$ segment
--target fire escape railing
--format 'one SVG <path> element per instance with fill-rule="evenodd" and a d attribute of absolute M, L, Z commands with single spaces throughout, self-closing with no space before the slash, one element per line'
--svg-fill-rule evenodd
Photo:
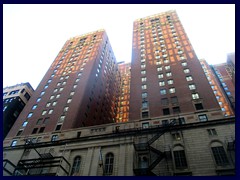
<path fill-rule="evenodd" d="M 166 132 L 170 130 L 170 128 L 176 124 L 176 121 L 173 121 L 168 124 L 162 127 L 161 127 L 160 131 L 155 134 L 151 139 L 149 139 L 145 142 L 140 142 L 134 143 L 135 155 L 135 161 L 133 169 L 135 175 L 140 176 L 156 176 L 156 174 L 151 171 L 160 163 L 162 159 L 164 159 L 166 155 L 165 152 L 161 152 L 161 151 L 151 146 L 156 140 Z M 151 158 L 151 161 L 150 158 L 150 154 L 154 154 L 155 156 L 155 158 Z M 141 156 L 144 154 L 145 154 L 145 156 Z"/>

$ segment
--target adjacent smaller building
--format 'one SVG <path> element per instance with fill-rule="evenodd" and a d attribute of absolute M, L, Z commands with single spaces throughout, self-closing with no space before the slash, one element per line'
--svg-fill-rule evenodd
<path fill-rule="evenodd" d="M 31 85 L 27 82 L 28 83 L 23 83 L 12 86 L 6 87 L 3 90 L 3 137 L 4 139 L 15 122 L 17 118 L 32 95 L 32 94 L 34 91 L 34 90 Z"/>

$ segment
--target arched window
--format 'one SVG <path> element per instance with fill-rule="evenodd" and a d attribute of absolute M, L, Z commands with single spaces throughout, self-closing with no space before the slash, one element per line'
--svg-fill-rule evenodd
<path fill-rule="evenodd" d="M 105 161 L 105 170 L 104 168 L 105 172 L 105 175 L 112 175 L 113 171 L 113 169 L 114 155 L 112 153 L 108 153 L 106 156 Z"/>
<path fill-rule="evenodd" d="M 175 164 L 176 169 L 183 169 L 187 168 L 187 164 L 184 148 L 181 146 L 176 146 L 175 148 L 174 146 L 173 152 L 174 156 Z"/>
<path fill-rule="evenodd" d="M 71 175 L 74 175 L 79 172 L 80 168 L 81 161 L 81 157 L 79 156 L 75 157 L 75 158 L 72 166 Z"/>
<path fill-rule="evenodd" d="M 224 166 L 229 164 L 229 162 L 225 151 L 224 148 L 220 142 L 214 142 L 211 144 L 211 148 L 216 164 L 219 166 Z"/>

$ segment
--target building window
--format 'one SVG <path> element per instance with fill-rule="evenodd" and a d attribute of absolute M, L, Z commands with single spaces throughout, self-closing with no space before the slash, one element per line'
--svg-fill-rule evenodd
<path fill-rule="evenodd" d="M 142 89 L 147 89 L 147 85 L 142 85 Z"/>
<path fill-rule="evenodd" d="M 142 111 L 142 118 L 148 118 L 149 116 L 149 112 L 148 111 L 144 111 L 143 113 Z"/>
<path fill-rule="evenodd" d="M 143 69 L 141 72 L 142 75 L 145 75 L 146 73 L 145 69 L 144 71 Z"/>
<path fill-rule="evenodd" d="M 79 173 L 81 161 L 81 157 L 79 156 L 78 156 L 74 158 L 73 167 L 72 165 L 71 175 L 75 175 L 75 174 Z"/>
<path fill-rule="evenodd" d="M 200 110 L 204 109 L 202 103 L 196 103 L 195 106 L 196 110 Z"/>
<path fill-rule="evenodd" d="M 48 114 L 52 114 L 53 113 L 53 109 L 50 109 L 48 113 Z"/>
<path fill-rule="evenodd" d="M 172 73 L 171 72 L 167 72 L 166 75 L 168 77 L 172 76 Z"/>
<path fill-rule="evenodd" d="M 63 124 L 58 124 L 55 129 L 55 131 L 57 131 L 61 129 L 62 125 Z"/>
<path fill-rule="evenodd" d="M 165 95 L 166 93 L 166 89 L 161 89 L 160 92 L 161 95 Z"/>
<path fill-rule="evenodd" d="M 158 71 L 162 71 L 162 67 L 158 67 L 157 70 Z"/>
<path fill-rule="evenodd" d="M 56 96 L 57 100 L 60 96 L 60 94 L 57 94 Z"/>
<path fill-rule="evenodd" d="M 43 88 L 46 89 L 48 88 L 48 85 L 47 85 Z"/>
<path fill-rule="evenodd" d="M 143 100 L 145 98 L 147 98 L 147 93 L 145 91 L 143 94 L 142 92 L 142 96 Z"/>
<path fill-rule="evenodd" d="M 195 84 L 189 84 L 189 89 L 191 90 L 195 90 L 196 88 Z"/>
<path fill-rule="evenodd" d="M 41 100 L 41 98 L 39 98 L 38 97 L 37 102 L 40 102 Z"/>
<path fill-rule="evenodd" d="M 54 99 L 54 96 L 50 96 L 50 100 Z"/>
<path fill-rule="evenodd" d="M 42 124 L 43 120 L 41 117 L 40 119 L 38 119 L 36 124 L 38 125 Z"/>
<path fill-rule="evenodd" d="M 17 140 L 13 140 L 11 144 L 11 148 L 12 147 L 17 145 Z"/>
<path fill-rule="evenodd" d="M 71 103 L 72 99 L 68 99 L 67 102 L 67 103 Z"/>
<path fill-rule="evenodd" d="M 205 114 L 201 115 L 198 115 L 198 118 L 200 122 L 203 122 L 208 121 L 207 115 Z"/>
<path fill-rule="evenodd" d="M 163 115 L 170 115 L 170 111 L 169 108 L 165 108 L 161 110 L 163 110 Z"/>
<path fill-rule="evenodd" d="M 170 103 L 169 102 L 168 98 L 162 98 L 161 100 L 161 104 L 165 106 L 166 106 Z"/>
<path fill-rule="evenodd" d="M 43 112 L 42 110 L 42 115 L 44 115 L 48 112 L 45 110 Z"/>
<path fill-rule="evenodd" d="M 182 64 L 181 62 L 182 66 L 187 66 L 187 62 L 182 62 Z"/>
<path fill-rule="evenodd" d="M 178 99 L 177 96 L 173 96 L 175 97 L 171 97 L 171 103 L 173 104 L 177 104 L 178 103 Z"/>
<path fill-rule="evenodd" d="M 191 72 L 190 71 L 189 69 L 184 69 L 184 73 L 186 74 Z"/>
<path fill-rule="evenodd" d="M 183 169 L 187 168 L 187 163 L 185 154 L 184 150 L 175 150 L 177 151 L 173 151 L 174 156 L 175 164 L 176 169 Z"/>
<path fill-rule="evenodd" d="M 28 123 L 28 121 L 24 121 L 22 125 L 22 127 L 25 127 Z"/>
<path fill-rule="evenodd" d="M 165 82 L 164 81 L 160 81 L 159 84 L 159 86 L 164 86 L 165 84 Z"/>
<path fill-rule="evenodd" d="M 181 125 L 186 123 L 185 120 L 185 118 L 183 117 L 178 118 L 179 120 L 179 124 Z"/>
<path fill-rule="evenodd" d="M 192 96 L 193 99 L 199 99 L 199 94 L 197 93 L 193 93 Z"/>
<path fill-rule="evenodd" d="M 41 96 L 43 96 L 45 93 L 43 90 L 40 95 Z"/>
<path fill-rule="evenodd" d="M 32 134 L 36 134 L 38 130 L 38 128 L 34 128 L 32 132 Z"/>
<path fill-rule="evenodd" d="M 162 120 L 162 126 L 166 126 L 169 125 L 169 121 L 167 120 Z"/>
<path fill-rule="evenodd" d="M 193 80 L 192 76 L 186 76 L 186 80 L 188 81 L 192 81 Z"/>
<path fill-rule="evenodd" d="M 147 66 L 145 64 L 141 64 L 141 68 L 145 68 Z"/>
<path fill-rule="evenodd" d="M 46 107 L 50 107 L 51 103 L 50 102 L 46 104 Z"/>
<path fill-rule="evenodd" d="M 70 107 L 64 107 L 64 112 L 67 112 L 69 108 Z"/>
<path fill-rule="evenodd" d="M 49 121 L 49 117 L 48 117 L 44 119 L 43 124 L 47 124 Z"/>
<path fill-rule="evenodd" d="M 33 113 L 29 113 L 27 117 L 28 118 L 32 117 Z"/>
<path fill-rule="evenodd" d="M 170 66 L 165 66 L 165 70 L 170 70 Z"/>
<path fill-rule="evenodd" d="M 62 115 L 61 117 L 60 115 L 59 122 L 63 122 L 65 119 L 65 115 Z"/>
<path fill-rule="evenodd" d="M 212 151 L 212 152 L 214 156 L 215 161 L 218 166 L 224 166 L 229 164 L 229 162 L 225 151 L 223 147 L 224 146 L 218 146 L 216 147 L 211 147 Z"/>
<path fill-rule="evenodd" d="M 114 155 L 112 153 L 108 153 L 106 156 L 105 161 L 105 170 L 104 168 L 105 172 L 105 175 L 112 175 L 113 171 L 113 169 Z"/>
<path fill-rule="evenodd" d="M 142 127 L 143 129 L 148 128 L 149 128 L 149 122 L 144 122 L 146 123 L 142 123 Z"/>
<path fill-rule="evenodd" d="M 52 104 L 52 106 L 56 106 L 57 102 L 55 100 Z"/>
<path fill-rule="evenodd" d="M 58 139 L 58 135 L 53 135 L 51 139 L 52 142 L 55 141 L 59 140 Z"/>
<path fill-rule="evenodd" d="M 173 140 L 177 141 L 181 140 L 181 136 L 179 132 L 175 132 L 177 133 L 172 133 L 172 136 Z"/>
<path fill-rule="evenodd" d="M 22 134 L 23 130 L 19 130 L 16 136 L 20 136 Z"/>
<path fill-rule="evenodd" d="M 171 79 L 167 81 L 169 85 L 173 84 L 173 80 Z"/>
<path fill-rule="evenodd" d="M 175 93 L 175 91 L 176 93 L 175 88 L 170 88 L 169 91 L 169 93 Z"/>
<path fill-rule="evenodd" d="M 39 133 L 43 133 L 45 129 L 45 127 L 41 127 L 39 131 Z"/>
<path fill-rule="evenodd" d="M 142 103 L 142 107 L 143 109 L 148 108 L 148 103 L 149 102 L 145 101 L 143 102 Z"/>
<path fill-rule="evenodd" d="M 64 88 L 63 87 L 59 89 L 60 92 L 63 91 Z"/>
<path fill-rule="evenodd" d="M 37 105 L 34 105 L 32 108 L 32 110 L 36 109 L 37 107 Z"/>
<path fill-rule="evenodd" d="M 146 77 L 142 77 L 141 80 L 142 82 L 146 82 L 147 78 Z"/>
<path fill-rule="evenodd" d="M 173 108 L 173 113 L 180 113 L 180 107 L 173 107 L 172 110 Z"/>
<path fill-rule="evenodd" d="M 7 108 L 7 106 L 4 106 L 3 110 L 4 112 Z"/>
<path fill-rule="evenodd" d="M 217 134 L 216 130 L 214 129 L 207 129 L 208 135 L 211 136 L 216 136 Z"/>
<path fill-rule="evenodd" d="M 163 74 L 158 74 L 158 78 L 163 78 Z"/>

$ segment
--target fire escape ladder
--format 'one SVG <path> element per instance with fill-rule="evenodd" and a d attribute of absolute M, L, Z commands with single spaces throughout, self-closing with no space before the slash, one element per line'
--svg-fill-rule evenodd
<path fill-rule="evenodd" d="M 160 129 L 153 137 L 148 140 L 142 142 L 137 139 L 137 144 L 135 141 L 134 145 L 135 153 L 135 158 L 133 172 L 134 170 L 135 175 L 140 176 L 157 176 L 156 174 L 151 171 L 160 163 L 163 158 L 165 158 L 165 153 L 160 151 L 157 149 L 151 146 L 151 144 L 155 142 L 157 139 L 171 128 L 171 126 L 175 125 L 176 121 L 171 121 L 171 122 Z"/>
<path fill-rule="evenodd" d="M 162 152 L 150 146 L 149 147 L 150 151 L 155 152 L 153 153 L 157 154 L 157 158 L 150 164 L 149 169 L 150 171 L 155 168 L 158 163 L 165 157 L 165 153 Z"/>

